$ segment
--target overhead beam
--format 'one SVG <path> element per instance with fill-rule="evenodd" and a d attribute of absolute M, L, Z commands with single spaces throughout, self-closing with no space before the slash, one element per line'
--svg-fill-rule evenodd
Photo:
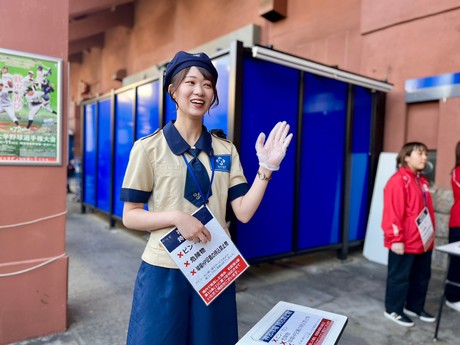
<path fill-rule="evenodd" d="M 75 41 L 102 33 L 111 28 L 118 26 L 133 27 L 134 23 L 134 4 L 125 4 L 109 10 L 100 11 L 86 16 L 78 20 L 69 21 L 69 41 Z"/>
<path fill-rule="evenodd" d="M 134 2 L 134 0 L 96 0 L 98 1 L 92 0 L 70 0 L 69 5 L 69 17 L 75 17 L 103 10 L 112 8 L 112 7 Z"/>
<path fill-rule="evenodd" d="M 71 63 L 80 63 L 80 65 L 83 61 L 83 52 L 78 52 L 68 56 L 68 61 Z"/>
<path fill-rule="evenodd" d="M 89 49 L 93 47 L 98 47 L 102 48 L 104 45 L 104 35 L 103 33 L 85 38 L 79 39 L 80 40 L 69 41 L 69 44 L 68 55 L 72 55 L 72 54 L 80 52 L 86 49 Z"/>

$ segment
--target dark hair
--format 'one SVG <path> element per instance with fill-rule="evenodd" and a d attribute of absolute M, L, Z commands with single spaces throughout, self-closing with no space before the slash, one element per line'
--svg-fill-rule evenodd
<path fill-rule="evenodd" d="M 460 141 L 458 141 L 456 145 L 455 155 L 456 157 L 455 163 L 455 167 L 460 166 Z"/>
<path fill-rule="evenodd" d="M 223 139 L 227 139 L 227 136 L 225 132 L 221 129 L 213 129 L 209 130 L 209 133 L 218 136 L 218 137 Z"/>
<path fill-rule="evenodd" d="M 415 151 L 422 150 L 427 152 L 428 150 L 427 146 L 424 144 L 420 142 L 409 142 L 405 144 L 404 144 L 397 156 L 396 161 L 396 168 L 398 169 L 401 167 L 407 167 L 407 162 L 405 161 L 405 157 L 410 157 L 411 153 Z"/>
<path fill-rule="evenodd" d="M 174 103 L 178 104 L 177 103 L 173 96 L 174 93 L 185 78 L 191 67 L 187 67 L 179 72 L 172 78 L 171 82 L 171 86 L 169 90 L 169 94 Z M 210 81 L 214 92 L 213 97 L 210 108 L 208 110 L 215 107 L 219 104 L 219 99 L 216 86 L 216 81 L 210 72 L 204 68 L 200 67 L 196 67 L 201 73 L 205 79 Z"/>

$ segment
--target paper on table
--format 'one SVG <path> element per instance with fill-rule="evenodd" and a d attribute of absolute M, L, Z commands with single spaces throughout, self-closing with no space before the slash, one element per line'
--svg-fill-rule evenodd
<path fill-rule="evenodd" d="M 348 321 L 347 317 L 342 315 L 280 301 L 235 345 L 276 344 L 303 345 L 332 345 L 337 343 Z"/>
<path fill-rule="evenodd" d="M 460 256 L 460 241 L 456 242 L 454 242 L 444 245 L 436 247 L 436 250 L 446 253 L 451 255 Z"/>

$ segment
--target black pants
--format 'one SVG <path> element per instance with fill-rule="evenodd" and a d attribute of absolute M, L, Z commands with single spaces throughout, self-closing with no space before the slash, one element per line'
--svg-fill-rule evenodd
<path fill-rule="evenodd" d="M 385 308 L 388 313 L 395 312 L 401 315 L 404 307 L 416 313 L 420 313 L 424 308 L 425 301 L 431 274 L 431 262 L 432 250 L 421 254 L 410 254 L 398 255 L 390 250 L 388 258 L 388 271 L 386 287 Z"/>
<path fill-rule="evenodd" d="M 451 255 L 447 278 L 448 280 L 453 282 L 460 283 L 460 257 Z M 460 288 L 449 284 L 447 284 L 445 290 L 445 295 L 447 300 L 451 302 L 456 302 L 460 301 Z M 460 241 L 460 228 L 449 228 L 449 243 Z"/>

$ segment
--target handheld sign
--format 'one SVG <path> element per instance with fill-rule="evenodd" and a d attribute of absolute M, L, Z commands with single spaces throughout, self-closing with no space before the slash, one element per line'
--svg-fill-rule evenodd
<path fill-rule="evenodd" d="M 208 305 L 246 270 L 249 266 L 221 225 L 206 206 L 203 206 L 195 212 L 192 215 L 203 223 L 211 234 L 211 240 L 205 244 L 201 243 L 195 243 L 184 238 L 176 227 L 159 240 L 173 260 L 202 299 Z"/>

